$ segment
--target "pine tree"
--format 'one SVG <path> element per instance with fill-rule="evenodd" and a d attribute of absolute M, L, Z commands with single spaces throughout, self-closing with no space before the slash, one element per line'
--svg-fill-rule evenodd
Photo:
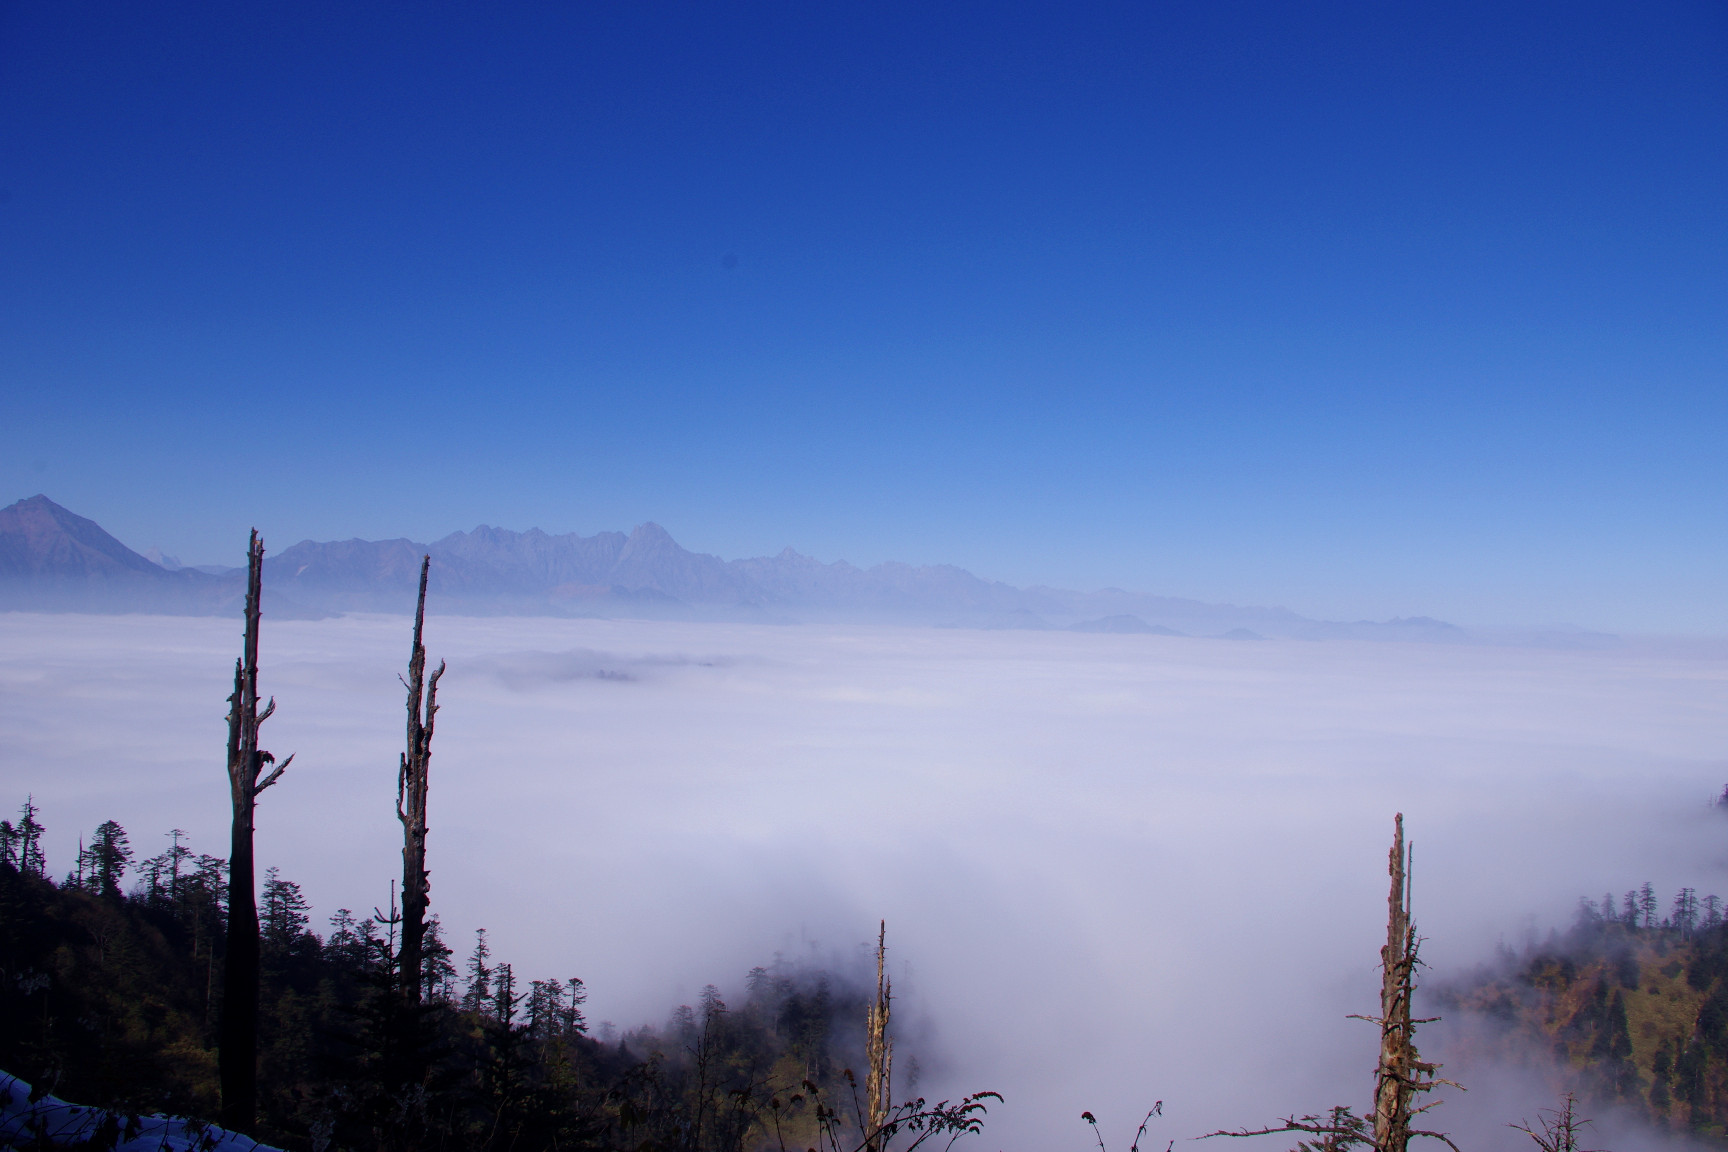
<path fill-rule="evenodd" d="M 563 1013 L 563 984 L 555 978 L 548 980 L 532 980 L 528 1001 L 528 1026 L 530 1035 L 538 1041 L 547 1042 L 557 1037 Z"/>
<path fill-rule="evenodd" d="M 1652 1083 L 1648 1096 L 1648 1100 L 1652 1113 L 1658 1117 L 1665 1117 L 1671 1103 L 1670 1083 L 1673 1070 L 1674 1056 L 1665 1043 L 1656 1053 L 1652 1066 Z"/>
<path fill-rule="evenodd" d="M 1638 1070 L 1632 1060 L 1633 1050 L 1623 992 L 1617 987 L 1608 1001 L 1591 1048 L 1591 1056 L 1598 1064 L 1598 1075 L 1605 1093 L 1614 1098 L 1629 1099 L 1636 1093 L 1639 1082 Z"/>
<path fill-rule="evenodd" d="M 428 920 L 422 948 L 421 979 L 424 996 L 430 1000 L 449 1003 L 452 993 L 452 982 L 456 974 L 456 967 L 451 963 L 452 949 L 443 942 L 440 919 L 435 915 Z"/>
<path fill-rule="evenodd" d="M 186 879 L 190 874 L 195 860 L 194 854 L 182 841 L 186 834 L 182 829 L 172 829 L 167 835 L 171 840 L 171 847 L 156 856 L 148 858 L 139 865 L 139 874 L 143 882 L 143 894 L 150 903 L 179 908 Z"/>
<path fill-rule="evenodd" d="M 1674 1061 L 1673 1078 L 1673 1095 L 1687 1105 L 1690 1113 L 1687 1121 L 1695 1127 L 1700 1127 L 1712 1121 L 1707 1105 L 1708 1096 L 1705 1077 L 1709 1061 L 1709 1054 L 1705 1044 L 1695 1039 L 1690 1043 L 1684 1043 Z"/>
<path fill-rule="evenodd" d="M 74 891 L 83 891 L 87 890 L 86 879 L 86 868 L 90 862 L 82 835 L 80 835 L 75 856 L 75 867 L 73 871 L 68 873 L 62 883 L 62 887 Z"/>
<path fill-rule="evenodd" d="M 1646 929 L 1654 929 L 1657 925 L 1657 914 L 1659 907 L 1659 902 L 1652 884 L 1647 881 L 1642 886 L 1639 893 L 1637 905 L 1642 927 Z"/>
<path fill-rule="evenodd" d="M 191 850 L 181 842 L 187 835 L 183 830 L 176 828 L 166 834 L 171 840 L 171 848 L 167 851 L 168 899 L 177 903 L 181 896 L 182 877 L 193 857 Z"/>
<path fill-rule="evenodd" d="M 309 922 L 309 906 L 298 883 L 282 880 L 276 867 L 267 869 L 262 899 L 261 936 L 264 947 L 277 953 L 286 952 L 304 933 Z"/>
<path fill-rule="evenodd" d="M 1681 933 L 1683 937 L 1689 937 L 1698 923 L 1698 910 L 1699 904 L 1694 888 L 1682 888 L 1675 898 L 1670 919 L 1670 925 Z"/>
<path fill-rule="evenodd" d="M 580 1007 L 587 999 L 584 982 L 579 978 L 572 976 L 568 984 L 568 996 L 563 1024 L 566 1037 L 570 1037 L 587 1032 L 587 1024 Z"/>
<path fill-rule="evenodd" d="M 33 796 L 27 796 L 15 833 L 17 837 L 17 867 L 21 873 L 39 878 L 46 878 L 47 866 L 41 840 L 45 829 L 35 818 L 38 810 L 33 803 Z"/>
<path fill-rule="evenodd" d="M 1705 897 L 1702 903 L 1704 914 L 1702 926 L 1706 928 L 1713 928 L 1719 926 L 1722 922 L 1722 902 L 1718 896 L 1712 894 Z"/>
<path fill-rule="evenodd" d="M 85 863 L 84 871 L 89 889 L 105 898 L 117 900 L 121 896 L 120 882 L 134 854 L 124 829 L 115 821 L 109 820 L 98 826 L 93 834 L 88 848 L 84 851 Z"/>
<path fill-rule="evenodd" d="M 172 903 L 167 899 L 166 890 L 163 880 L 167 873 L 166 853 L 146 859 L 139 864 L 136 872 L 138 879 L 133 891 L 133 898 L 143 900 L 146 904 L 158 906 Z"/>
<path fill-rule="evenodd" d="M 485 964 L 490 955 L 486 928 L 477 929 L 474 949 L 467 963 L 468 982 L 462 1005 L 465 1011 L 479 1013 L 485 1010 L 491 997 L 492 970 Z"/>
<path fill-rule="evenodd" d="M 487 1049 L 481 1072 L 482 1087 L 491 1101 L 493 1112 L 492 1127 L 504 1136 L 506 1149 L 515 1143 L 515 1117 L 521 1107 L 528 1062 L 524 1043 L 528 1030 L 517 1022 L 517 1010 L 523 998 L 515 993 L 515 981 L 511 966 L 503 962 L 492 974 L 492 996 L 485 1006 L 491 1010 L 483 1023 Z"/>
<path fill-rule="evenodd" d="M 693 1008 L 686 1003 L 673 1010 L 671 1022 L 671 1031 L 686 1043 L 693 1043 L 698 1034 L 697 1016 Z"/>

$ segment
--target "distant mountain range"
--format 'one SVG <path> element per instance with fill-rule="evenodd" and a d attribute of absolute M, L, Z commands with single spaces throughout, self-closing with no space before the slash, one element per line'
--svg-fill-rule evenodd
<path fill-rule="evenodd" d="M 816 621 L 897 623 L 976 628 L 1065 628 L 1078 631 L 1203 636 L 1248 640 L 1266 637 L 1318 639 L 1339 638 L 1460 642 L 1469 638 L 1462 628 L 1428 618 L 1346 623 L 1308 619 L 1281 608 L 1238 607 L 1108 589 L 1085 593 L 1045 587 L 1017 588 L 954 567 L 885 563 L 863 570 L 844 561 L 823 563 L 787 548 L 776 556 L 728 561 L 684 549 L 660 526 L 648 522 L 628 534 L 607 531 L 590 537 L 480 527 L 425 544 L 405 540 L 300 542 L 265 558 L 266 612 L 277 617 L 316 617 L 355 611 L 405 613 L 411 611 L 421 557 L 430 554 L 429 609 L 461 615 L 539 615 L 786 622 Z M 0 610 L 237 615 L 245 593 L 242 569 L 187 568 L 153 550 L 154 560 L 131 550 L 95 524 L 38 495 L 0 510 Z"/>

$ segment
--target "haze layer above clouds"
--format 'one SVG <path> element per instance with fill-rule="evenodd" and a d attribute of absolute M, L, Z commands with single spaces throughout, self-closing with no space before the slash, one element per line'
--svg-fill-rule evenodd
<path fill-rule="evenodd" d="M 1084 1144 L 1076 1116 L 1088 1107 L 1125 1136 L 1154 1098 L 1167 1100 L 1166 1138 L 1364 1098 L 1372 1051 L 1369 1027 L 1343 1017 L 1372 1007 L 1391 813 L 1404 810 L 1416 848 L 1416 909 L 1436 972 L 1473 962 L 1532 928 L 1567 920 L 1576 897 L 1652 881 L 1726 892 L 1722 824 L 1706 803 L 1728 777 L 1728 655 L 1630 650 L 1590 652 L 1339 642 L 1228 643 L 1145 636 L 466 618 L 429 622 L 431 655 L 449 659 L 434 759 L 432 897 L 460 952 L 480 925 L 522 973 L 587 979 L 594 1021 L 655 1021 L 711 980 L 729 988 L 776 953 L 849 964 L 885 916 L 909 1035 L 920 1034 L 927 1091 L 990 1087 L 1008 1095 L 986 1140 L 1011 1151 Z M 150 852 L 178 825 L 201 851 L 225 850 L 224 699 L 239 638 L 227 619 L 0 615 L 0 772 L 8 805 L 34 791 L 50 830 L 50 865 L 67 869 L 78 832 L 113 816 Z M 399 865 L 392 805 L 408 627 L 399 617 L 265 623 L 262 688 L 280 701 L 265 744 L 298 759 L 261 806 L 259 858 L 304 884 L 319 914 L 383 905 Z M 1243 1114 L 1242 1077 L 1263 1085 Z"/>

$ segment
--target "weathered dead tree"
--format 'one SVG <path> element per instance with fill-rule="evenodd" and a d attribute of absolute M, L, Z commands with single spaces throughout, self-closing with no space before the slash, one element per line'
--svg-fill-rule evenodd
<path fill-rule="evenodd" d="M 1373 1142 L 1378 1152 L 1407 1152 L 1412 1118 L 1433 1105 L 1414 1108 L 1415 1094 L 1430 1092 L 1436 1084 L 1436 1065 L 1421 1061 L 1414 1044 L 1415 1025 L 1432 1022 L 1433 1018 L 1418 1020 L 1411 1015 L 1415 972 L 1418 962 L 1419 939 L 1410 916 L 1410 861 L 1400 814 L 1395 815 L 1395 834 L 1389 857 L 1388 936 L 1382 951 L 1382 985 L 1379 1017 L 1367 1018 L 1382 1028 L 1373 1113 Z"/>
<path fill-rule="evenodd" d="M 220 1114 L 222 1126 L 245 1133 L 252 1129 L 256 1112 L 256 1078 L 259 977 L 259 941 L 253 848 L 257 796 L 281 777 L 294 757 L 276 764 L 273 755 L 259 748 L 260 726 L 276 710 L 273 697 L 261 713 L 258 707 L 258 655 L 263 543 L 254 529 L 249 544 L 243 656 L 236 662 L 234 690 L 229 699 L 227 757 L 232 806 L 231 843 L 228 880 L 228 914 L 222 1009 L 219 1033 Z M 273 766 L 268 776 L 260 780 L 265 765 Z"/>
<path fill-rule="evenodd" d="M 443 661 L 427 681 L 425 674 L 426 655 L 422 640 L 430 556 L 423 557 L 408 674 L 403 682 L 407 689 L 406 748 L 400 759 L 397 813 L 404 830 L 401 924 L 401 945 L 398 955 L 401 986 L 408 1006 L 419 1007 L 423 992 L 422 967 L 427 908 L 429 904 L 429 877 L 426 867 L 427 807 L 430 763 L 438 682 L 445 670 Z"/>
<path fill-rule="evenodd" d="M 886 1141 L 884 1130 L 888 1126 L 891 1109 L 891 1088 L 892 1042 L 887 1033 L 891 1006 L 891 983 L 885 971 L 885 920 L 879 923 L 878 947 L 876 951 L 877 985 L 875 998 L 867 1012 L 867 1054 L 865 1146 L 868 1152 L 883 1152 Z"/>
<path fill-rule="evenodd" d="M 1528 1122 L 1507 1125 L 1529 1135 L 1543 1152 L 1599 1152 L 1599 1150 L 1587 1150 L 1580 1147 L 1582 1129 L 1594 1122 L 1578 1115 L 1576 1109 L 1577 1102 L 1573 1093 L 1567 1091 L 1562 1098 L 1561 1107 L 1538 1110 L 1538 1128 L 1531 1127 Z"/>
<path fill-rule="evenodd" d="M 1387 942 L 1381 950 L 1382 983 L 1379 1016 L 1353 1016 L 1380 1026 L 1381 1034 L 1372 1116 L 1357 1116 L 1350 1107 L 1334 1107 L 1327 1115 L 1287 1116 L 1279 1125 L 1255 1130 L 1216 1131 L 1206 1135 L 1242 1137 L 1296 1132 L 1321 1139 L 1298 1141 L 1301 1152 L 1340 1152 L 1364 1146 L 1376 1152 L 1407 1152 L 1412 1136 L 1438 1140 L 1458 1151 L 1447 1134 L 1411 1127 L 1413 1119 L 1437 1105 L 1437 1101 L 1416 1108 L 1414 1098 L 1440 1084 L 1460 1087 L 1435 1075 L 1439 1066 L 1421 1060 L 1414 1044 L 1415 1027 L 1439 1018 L 1413 1018 L 1412 1004 L 1420 941 L 1410 915 L 1410 861 L 1400 813 L 1395 816 L 1394 840 L 1390 850 Z"/>

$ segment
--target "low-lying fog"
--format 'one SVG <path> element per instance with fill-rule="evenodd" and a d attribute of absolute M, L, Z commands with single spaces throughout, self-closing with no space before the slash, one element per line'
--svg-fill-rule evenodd
<path fill-rule="evenodd" d="M 854 962 L 885 916 L 908 1047 L 919 1047 L 926 1093 L 992 1088 L 1007 1096 L 974 1146 L 1018 1150 L 1089 1147 L 1080 1111 L 1093 1110 L 1116 1150 L 1155 1099 L 1167 1101 L 1158 1141 L 1368 1098 L 1375 1036 L 1345 1014 L 1374 1010 L 1392 813 L 1403 810 L 1415 848 L 1415 907 L 1435 979 L 1571 917 L 1576 898 L 1654 881 L 1665 896 L 1683 884 L 1728 895 L 1728 821 L 1708 806 L 1728 777 L 1728 656 L 1362 643 L 1234 642 L 1141 636 L 436 617 L 427 623 L 432 660 L 449 659 L 434 754 L 431 895 L 462 960 L 479 925 L 522 975 L 585 978 L 592 1022 L 656 1022 L 710 981 L 736 991 L 749 967 L 782 955 Z M 234 620 L 0 615 L 0 804 L 37 796 L 57 874 L 70 867 L 78 833 L 112 816 L 146 855 L 179 825 L 198 850 L 226 854 L 225 697 L 240 637 Z M 385 904 L 400 859 L 393 803 L 409 625 L 399 617 L 287 622 L 265 619 L 262 688 L 280 701 L 265 746 L 298 758 L 260 807 L 259 858 L 304 885 L 318 915 Z M 1547 1102 L 1483 1087 L 1435 1117 L 1482 1147 L 1514 1147 L 1526 1138 L 1495 1127 Z"/>

